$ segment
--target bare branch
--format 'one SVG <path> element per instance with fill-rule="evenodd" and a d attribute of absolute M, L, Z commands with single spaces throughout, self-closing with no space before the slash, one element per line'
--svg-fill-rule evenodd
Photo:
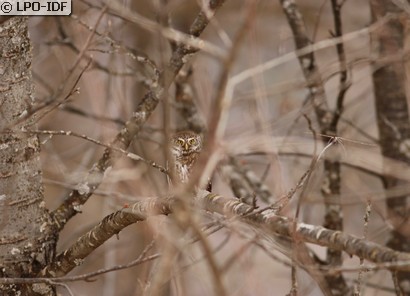
<path fill-rule="evenodd" d="M 253 210 L 249 205 L 245 204 L 234 198 L 229 198 L 214 194 L 204 191 L 200 191 L 197 197 L 197 201 L 205 210 L 218 213 L 230 217 L 236 217 L 242 221 L 255 224 L 278 235 L 290 238 L 298 237 L 302 241 L 311 243 L 337 250 L 340 250 L 352 255 L 359 257 L 377 264 L 375 267 L 386 268 L 397 270 L 410 270 L 410 253 L 399 252 L 375 243 L 349 235 L 339 231 L 335 231 L 319 226 L 312 225 L 304 223 L 296 223 L 296 233 L 292 232 L 294 222 L 290 219 L 286 217 L 275 215 L 270 211 L 248 215 Z"/>
<path fill-rule="evenodd" d="M 171 56 L 170 61 L 164 72 L 162 77 L 163 85 L 157 84 L 151 86 L 151 90 L 146 94 L 138 105 L 132 117 L 125 123 L 125 127 L 117 134 L 111 145 L 125 150 L 130 144 L 133 139 L 139 132 L 158 104 L 164 89 L 168 89 L 171 83 L 181 68 L 188 61 L 188 56 L 198 51 L 185 44 L 179 44 Z M 78 213 L 81 207 L 88 199 L 103 180 L 104 172 L 115 163 L 120 156 L 110 149 L 106 149 L 103 155 L 98 162 L 94 164 L 88 175 L 81 185 L 84 190 L 77 190 L 71 191 L 64 201 L 56 210 L 52 212 L 57 228 L 62 229 L 68 220 Z M 203 12 L 200 12 L 191 26 L 190 34 L 193 36 L 199 36 L 210 22 Z M 210 1 L 210 9 L 214 12 L 223 4 L 224 0 L 216 1 Z"/>
<path fill-rule="evenodd" d="M 174 200 L 167 198 L 156 199 L 147 199 L 137 203 L 131 207 L 120 210 L 104 218 L 98 225 L 81 237 L 68 249 L 56 257 L 54 261 L 42 271 L 42 275 L 54 277 L 58 277 L 66 274 L 74 268 L 82 263 L 82 260 L 88 256 L 93 251 L 114 235 L 118 234 L 121 230 L 129 225 L 137 222 L 146 220 L 147 217 L 151 215 L 167 215 L 171 213 Z"/>
<path fill-rule="evenodd" d="M 305 223 L 296 223 L 296 228 L 293 227 L 294 223 L 292 219 L 282 216 L 273 214 L 273 210 L 267 210 L 263 212 L 254 211 L 252 207 L 240 201 L 236 198 L 229 198 L 199 190 L 195 200 L 196 206 L 210 212 L 222 214 L 226 219 L 233 218 L 254 226 L 270 235 L 277 235 L 293 240 L 297 237 L 299 241 L 315 244 L 342 251 L 374 263 L 373 269 L 410 270 L 410 254 L 396 251 L 365 239 L 361 239 L 348 234 Z M 82 237 L 68 249 L 57 257 L 55 261 L 44 270 L 41 274 L 55 277 L 62 276 L 77 266 L 85 257 L 111 237 L 129 225 L 139 221 L 143 221 L 148 217 L 154 215 L 169 215 L 179 201 L 173 198 L 153 198 L 142 200 L 129 207 L 118 211 L 108 216 L 99 224 Z"/>

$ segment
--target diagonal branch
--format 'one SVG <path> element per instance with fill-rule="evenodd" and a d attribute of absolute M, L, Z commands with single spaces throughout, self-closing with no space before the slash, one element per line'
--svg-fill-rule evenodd
<path fill-rule="evenodd" d="M 197 202 L 202 205 L 203 209 L 209 211 L 225 215 L 227 217 L 238 217 L 242 222 L 251 223 L 279 235 L 290 238 L 298 237 L 298 239 L 307 242 L 337 250 L 343 251 L 347 253 L 383 266 L 397 270 L 410 270 L 410 253 L 398 252 L 379 244 L 362 239 L 356 237 L 339 231 L 335 231 L 319 226 L 303 223 L 296 223 L 296 227 L 294 232 L 294 221 L 287 217 L 276 215 L 271 211 L 267 211 L 262 213 L 252 213 L 253 208 L 235 198 L 229 198 L 214 194 L 204 191 L 200 191 L 197 197 Z"/>
<path fill-rule="evenodd" d="M 167 215 L 171 213 L 172 205 L 175 200 L 170 198 L 154 198 L 145 200 L 135 203 L 131 208 L 125 208 L 107 216 L 96 226 L 78 239 L 74 244 L 65 251 L 57 256 L 55 260 L 41 272 L 42 276 L 57 277 L 64 275 L 80 264 L 90 253 L 100 246 L 111 237 L 117 234 L 126 227 L 134 223 L 141 221 L 145 221 L 148 216 L 157 215 Z"/>
<path fill-rule="evenodd" d="M 373 268 L 388 268 L 394 270 L 410 270 L 410 253 L 399 252 L 383 246 L 339 231 L 335 231 L 319 226 L 303 223 L 294 223 L 293 219 L 275 214 L 270 210 L 263 212 L 254 211 L 253 207 L 242 202 L 236 197 L 230 198 L 214 194 L 201 189 L 194 200 L 194 206 L 208 212 L 222 214 L 226 219 L 233 218 L 256 227 L 270 235 L 284 237 L 292 240 L 296 238 L 300 242 L 306 242 L 345 252 L 376 264 Z M 93 251 L 114 235 L 129 225 L 141 221 L 145 221 L 147 217 L 155 215 L 167 215 L 173 212 L 178 202 L 175 198 L 169 197 L 167 198 L 150 198 L 137 202 L 131 207 L 122 209 L 106 217 L 96 226 L 77 240 L 74 244 L 61 254 L 57 256 L 56 260 L 42 271 L 41 276 L 58 277 L 66 274 L 78 265 Z"/>
<path fill-rule="evenodd" d="M 324 88 L 320 73 L 315 58 L 314 51 L 309 52 L 298 56 L 299 63 L 301 67 L 306 80 L 309 93 L 309 98 L 312 102 L 320 124 L 320 126 L 327 126 L 330 115 Z M 301 49 L 313 44 L 309 37 L 301 14 L 294 0 L 280 0 L 282 7 L 292 31 L 296 49 Z"/>
<path fill-rule="evenodd" d="M 184 44 L 179 44 L 173 52 L 168 65 L 164 71 L 160 80 L 162 84 L 151 85 L 151 88 L 141 100 L 131 118 L 125 124 L 125 125 L 117 135 L 110 145 L 122 149 L 127 149 L 134 137 L 141 131 L 142 127 L 155 109 L 159 102 L 164 89 L 168 89 L 173 80 L 179 71 L 193 53 L 197 52 L 197 49 L 188 46 Z M 71 218 L 81 211 L 82 206 L 99 186 L 103 180 L 104 175 L 108 168 L 112 167 L 121 155 L 109 148 L 107 148 L 100 159 L 93 165 L 84 181 L 77 185 L 77 189 L 71 191 L 62 204 L 56 210 L 51 213 L 57 227 L 60 231 Z M 195 19 L 190 29 L 190 35 L 197 37 L 202 33 L 209 23 L 208 17 L 202 10 Z M 214 13 L 224 2 L 224 0 L 210 0 L 208 11 Z"/>

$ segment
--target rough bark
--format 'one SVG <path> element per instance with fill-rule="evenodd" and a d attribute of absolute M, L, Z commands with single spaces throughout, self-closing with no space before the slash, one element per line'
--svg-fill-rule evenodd
<path fill-rule="evenodd" d="M 410 125 L 405 83 L 406 81 L 406 61 L 401 61 L 392 63 L 374 71 L 373 76 L 377 117 L 381 149 L 385 159 L 392 159 L 401 161 L 406 163 L 410 163 L 410 155 L 408 149 L 408 145 L 410 137 Z M 387 217 L 394 228 L 387 245 L 397 250 L 408 252 L 410 249 L 409 209 L 407 205 L 408 195 L 398 195 L 386 199 Z M 398 19 L 393 19 L 372 35 L 372 40 L 374 45 L 378 46 L 378 51 L 380 56 L 398 55 L 402 52 L 404 45 L 404 29 L 403 22 Z M 389 13 L 401 13 L 400 9 L 391 2 L 378 0 L 373 0 L 371 3 L 373 22 Z M 401 290 L 402 295 L 410 295 L 410 291 L 408 283 L 410 276 L 410 272 L 399 272 L 397 275 L 397 288 Z M 385 189 L 390 189 L 401 185 L 405 182 L 394 177 L 386 176 L 383 179 Z"/>
<path fill-rule="evenodd" d="M 15 17 L 5 21 L 0 26 L 0 74 L 1 78 L 0 89 L 0 224 L 0 277 L 32 277 L 52 260 L 54 253 L 56 239 L 51 228 L 50 217 L 44 203 L 40 160 L 39 158 L 40 146 L 38 136 L 20 132 L 34 127 L 33 119 L 18 123 L 21 117 L 29 113 L 34 101 L 31 69 L 32 53 L 27 27 L 27 18 Z M 0 285 L 0 295 L 53 295 L 53 290 L 47 286 Z"/>

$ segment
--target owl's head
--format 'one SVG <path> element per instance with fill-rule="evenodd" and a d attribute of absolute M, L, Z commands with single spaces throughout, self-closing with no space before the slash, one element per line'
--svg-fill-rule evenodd
<path fill-rule="evenodd" d="M 192 153 L 198 153 L 201 151 L 202 147 L 202 139 L 200 135 L 195 133 L 191 131 L 183 131 L 177 133 L 173 135 L 171 139 L 172 141 L 172 153 L 177 157 L 189 155 Z"/>

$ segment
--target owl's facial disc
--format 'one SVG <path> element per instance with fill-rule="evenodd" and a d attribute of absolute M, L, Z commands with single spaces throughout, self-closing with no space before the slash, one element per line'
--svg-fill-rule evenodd
<path fill-rule="evenodd" d="M 181 139 L 183 138 L 178 138 L 177 141 L 177 149 L 184 155 L 189 153 L 189 140 Z"/>

